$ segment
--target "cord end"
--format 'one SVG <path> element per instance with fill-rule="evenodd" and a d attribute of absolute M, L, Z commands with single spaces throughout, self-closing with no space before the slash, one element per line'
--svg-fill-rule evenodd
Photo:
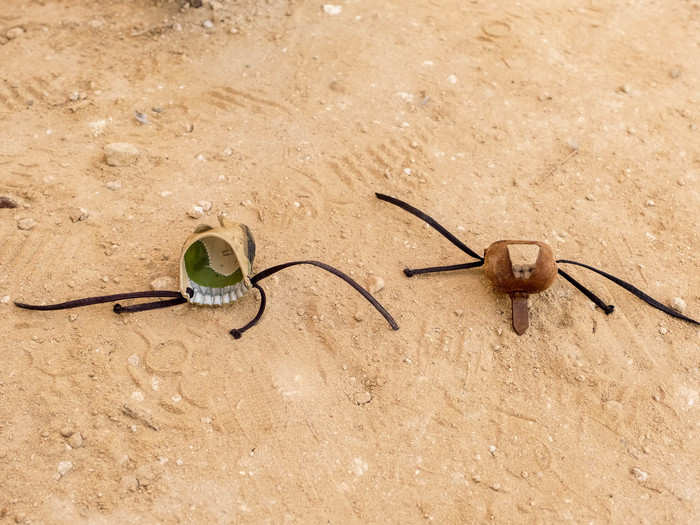
<path fill-rule="evenodd" d="M 120 314 L 123 312 L 124 308 L 121 304 L 117 303 L 115 305 L 114 303 L 113 309 L 114 313 L 119 314 Z"/>
<path fill-rule="evenodd" d="M 241 338 L 242 337 L 242 333 L 238 330 L 236 329 L 232 329 L 231 331 L 230 329 L 230 333 L 233 337 L 233 338 L 237 340 Z"/>
<path fill-rule="evenodd" d="M 411 277 L 415 275 L 413 270 L 409 269 L 410 268 L 405 268 L 403 271 L 403 272 L 406 276 L 410 278 Z"/>
<path fill-rule="evenodd" d="M 608 315 L 612 314 L 614 312 L 615 306 L 613 305 L 607 305 L 604 309 L 605 314 Z"/>

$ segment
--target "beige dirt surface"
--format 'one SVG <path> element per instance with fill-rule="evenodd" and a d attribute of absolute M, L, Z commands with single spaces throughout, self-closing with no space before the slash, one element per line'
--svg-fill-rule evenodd
<path fill-rule="evenodd" d="M 401 268 L 464 263 L 471 259 L 418 219 L 374 197 L 375 190 L 402 198 L 434 216 L 478 252 L 500 238 L 548 241 L 558 256 L 584 261 L 626 278 L 666 304 L 686 302 L 688 316 L 700 317 L 700 5 L 699 1 L 507 0 L 339 0 L 332 5 L 300 0 L 220 0 L 189 10 L 170 0 L 2 0 L 0 7 L 0 193 L 18 206 L 0 209 L 0 520 L 11 523 L 699 523 L 700 517 L 700 333 L 697 327 L 665 316 L 601 277 L 573 266 L 570 273 L 617 307 L 608 317 L 562 279 L 530 301 L 530 329 L 520 338 L 512 330 L 509 298 L 493 292 L 480 269 L 406 279 Z M 20 311 L 12 301 L 48 303 L 95 295 L 148 289 L 156 277 L 177 278 L 181 244 L 199 222 L 215 223 L 219 212 L 249 225 L 257 240 L 256 270 L 293 259 L 316 259 L 335 265 L 366 285 L 376 276 L 386 283 L 376 295 L 402 326 L 397 333 L 349 286 L 316 268 L 294 267 L 264 281 L 269 305 L 261 323 L 236 341 L 227 332 L 251 319 L 259 307 L 257 291 L 226 308 L 189 306 L 117 316 L 108 304 L 54 312 Z M 131 143 L 139 153 L 116 167 L 105 163 L 105 145 Z M 186 214 L 202 200 L 213 204 L 200 221 Z"/>

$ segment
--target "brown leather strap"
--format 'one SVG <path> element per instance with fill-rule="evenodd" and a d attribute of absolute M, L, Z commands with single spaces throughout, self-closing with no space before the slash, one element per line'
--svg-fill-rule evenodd
<path fill-rule="evenodd" d="M 528 294 L 524 293 L 512 293 L 510 296 L 512 304 L 512 324 L 513 328 L 518 335 L 522 335 L 527 330 L 529 323 Z"/>

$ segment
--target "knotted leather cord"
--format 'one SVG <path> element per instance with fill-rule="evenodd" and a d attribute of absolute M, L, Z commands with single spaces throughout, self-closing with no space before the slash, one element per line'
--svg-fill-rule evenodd
<path fill-rule="evenodd" d="M 253 285 L 275 273 L 292 266 L 306 264 L 315 266 L 325 270 L 342 279 L 362 295 L 366 300 L 372 304 L 375 308 L 387 321 L 393 330 L 398 330 L 399 326 L 394 319 L 384 307 L 366 290 L 353 279 L 341 271 L 325 263 L 312 260 L 305 260 L 301 261 L 293 261 L 274 266 L 261 271 L 250 279 Z M 257 316 L 245 328 L 249 328 L 257 322 L 262 314 L 262 310 L 260 310 Z M 242 329 L 237 332 L 242 333 Z"/>
<path fill-rule="evenodd" d="M 608 315 L 614 312 L 614 305 L 608 305 L 604 302 L 596 295 L 567 273 L 560 269 L 558 269 L 558 273 L 568 281 L 599 307 Z"/>
<path fill-rule="evenodd" d="M 625 289 L 651 306 L 671 316 L 700 326 L 700 322 L 686 316 L 666 306 L 648 295 L 631 284 L 608 273 L 583 263 L 564 259 L 555 261 L 559 263 L 571 264 L 583 267 L 599 274 Z M 573 280 L 569 279 L 577 288 L 583 292 L 590 298 L 595 296 L 590 292 L 586 293 L 585 288 L 581 285 L 576 285 Z M 566 275 L 560 270 L 559 271 L 566 279 Z"/>
<path fill-rule="evenodd" d="M 258 323 L 262 316 L 266 306 L 266 296 L 264 290 L 257 283 L 253 283 L 253 287 L 259 290 L 261 298 L 260 306 L 258 311 L 255 317 L 248 323 L 240 329 L 234 329 L 230 330 L 230 334 L 236 339 L 240 339 L 243 333 Z"/>
<path fill-rule="evenodd" d="M 128 299 L 156 297 L 173 297 L 173 299 L 134 305 L 124 306 L 118 303 L 114 304 L 113 311 L 118 314 L 144 311 L 178 305 L 188 301 L 179 291 L 145 291 L 92 297 L 48 305 L 33 305 L 19 302 L 15 302 L 16 306 L 26 309 L 37 310 L 55 310 L 79 307 Z M 306 264 L 321 268 L 341 278 L 356 290 L 376 308 L 394 330 L 399 330 L 398 324 L 384 307 L 366 290 L 350 277 L 341 271 L 329 265 L 317 261 L 310 260 L 306 261 L 293 261 L 268 268 L 255 275 L 251 280 L 253 287 L 260 291 L 261 301 L 259 309 L 255 317 L 241 329 L 233 329 L 229 332 L 235 339 L 239 339 L 243 333 L 258 323 L 263 315 L 266 305 L 266 296 L 264 290 L 256 283 L 279 271 L 295 265 Z M 187 293 L 191 298 L 193 294 L 192 289 L 188 288 Z"/>
<path fill-rule="evenodd" d="M 479 260 L 483 260 L 483 257 L 479 255 L 468 247 L 434 219 L 418 209 L 403 201 L 387 195 L 379 193 L 375 193 L 377 198 L 395 205 L 405 210 L 424 221 L 440 233 L 456 246 L 469 255 Z"/>
<path fill-rule="evenodd" d="M 160 301 L 153 303 L 146 303 L 157 305 L 146 309 L 150 309 L 164 306 L 172 306 L 185 301 L 179 291 L 144 291 L 142 292 L 134 292 L 84 298 L 65 302 L 47 305 L 36 305 L 23 303 L 15 301 L 16 306 L 24 309 L 37 310 L 56 310 L 73 308 L 128 299 L 145 298 L 172 297 L 182 299 L 182 300 L 176 303 L 172 301 Z M 124 311 L 138 311 L 136 310 L 121 310 Z M 133 307 L 119 307 L 122 308 L 135 308 Z M 156 306 L 160 304 L 163 306 Z"/>

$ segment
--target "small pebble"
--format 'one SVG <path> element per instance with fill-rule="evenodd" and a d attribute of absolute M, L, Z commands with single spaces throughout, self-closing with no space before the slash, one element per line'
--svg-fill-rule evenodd
<path fill-rule="evenodd" d="M 170 276 L 161 276 L 151 281 L 150 285 L 152 290 L 172 290 L 176 288 L 176 283 L 174 278 Z"/>
<path fill-rule="evenodd" d="M 16 201 L 9 197 L 5 196 L 0 196 L 0 208 L 8 208 L 13 209 L 18 207 L 18 205 Z"/>
<path fill-rule="evenodd" d="M 357 392 L 353 394 L 353 399 L 356 405 L 363 405 L 367 404 L 371 401 L 372 397 L 370 393 L 371 392 L 363 391 L 361 392 Z"/>
<path fill-rule="evenodd" d="M 74 449 L 76 449 L 82 447 L 83 443 L 83 439 L 82 435 L 78 432 L 75 432 L 68 440 L 68 444 Z"/>
<path fill-rule="evenodd" d="M 67 438 L 71 437 L 74 433 L 74 432 L 73 428 L 69 426 L 64 426 L 66 427 L 61 428 L 59 432 L 62 436 Z"/>
<path fill-rule="evenodd" d="M 662 335 L 666 335 L 668 333 L 668 329 L 666 327 L 662 326 L 660 327 L 659 328 L 659 333 Z"/>
<path fill-rule="evenodd" d="M 60 477 L 64 476 L 71 471 L 73 467 L 73 463 L 70 461 L 62 461 L 58 463 L 57 471 Z"/>
<path fill-rule="evenodd" d="M 91 132 L 94 137 L 98 137 L 104 133 L 106 127 L 111 119 L 102 119 L 88 123 L 88 126 Z M 76 94 L 76 100 L 80 99 L 80 94 Z M 74 96 L 71 96 L 72 101 Z"/>
<path fill-rule="evenodd" d="M 619 87 L 618 90 L 623 93 L 628 94 L 631 92 L 632 88 L 630 84 L 626 83 L 625 84 Z"/>
<path fill-rule="evenodd" d="M 654 207 L 655 205 L 655 201 L 650 199 L 646 201 L 646 206 L 649 207 Z"/>
<path fill-rule="evenodd" d="M 687 304 L 686 303 L 683 299 L 679 297 L 675 297 L 672 302 L 671 307 L 675 310 L 680 313 L 684 313 L 685 312 L 687 308 Z"/>
<path fill-rule="evenodd" d="M 385 287 L 385 283 L 383 278 L 375 275 L 371 275 L 368 281 L 368 288 L 371 293 L 376 293 L 380 291 Z"/>
<path fill-rule="evenodd" d="M 452 74 L 448 76 L 447 79 L 450 84 L 456 84 L 458 80 L 456 76 L 457 75 Z"/>
<path fill-rule="evenodd" d="M 327 14 L 332 16 L 341 14 L 342 12 L 342 6 L 338 5 L 328 4 L 324 4 L 323 7 L 323 11 Z"/>
<path fill-rule="evenodd" d="M 353 317 L 357 322 L 361 322 L 364 320 L 364 316 L 362 312 L 356 312 Z"/>
<path fill-rule="evenodd" d="M 144 125 L 148 125 L 149 124 L 148 115 L 144 113 L 137 111 L 135 111 L 135 119 L 140 123 Z"/>
<path fill-rule="evenodd" d="M 83 208 L 74 208 L 69 214 L 70 220 L 74 223 L 86 220 L 89 216 L 89 212 Z"/>
<path fill-rule="evenodd" d="M 0 298 L 0 303 L 3 304 L 8 304 L 10 301 L 10 297 L 9 295 L 5 295 Z"/>
<path fill-rule="evenodd" d="M 672 68 L 669 72 L 670 77 L 674 79 L 678 78 L 681 74 L 681 70 L 678 68 Z"/>
<path fill-rule="evenodd" d="M 630 473 L 634 476 L 637 481 L 641 483 L 645 482 L 648 478 L 648 473 L 647 473 L 636 467 L 634 467 L 630 469 Z"/>
<path fill-rule="evenodd" d="M 152 466 L 147 464 L 148 465 L 143 465 L 137 469 L 136 468 L 135 474 L 137 479 L 140 486 L 147 486 L 153 482 L 156 479 L 157 475 Z"/>
<path fill-rule="evenodd" d="M 194 205 L 187 211 L 187 215 L 192 218 L 197 219 L 198 219 L 204 216 L 204 211 L 202 207 L 200 206 Z"/>
<path fill-rule="evenodd" d="M 124 166 L 128 166 L 135 163 L 138 159 L 140 154 L 139 150 L 134 146 L 128 143 L 112 143 L 104 146 L 105 160 L 108 165 L 116 167 Z"/>
<path fill-rule="evenodd" d="M 136 354 L 132 354 L 132 355 L 128 357 L 127 361 L 129 365 L 134 366 L 138 366 L 140 362 L 140 357 Z"/>
<path fill-rule="evenodd" d="M 214 28 L 214 23 L 210 20 L 208 19 L 202 22 L 202 26 L 207 29 L 211 29 Z"/>
<path fill-rule="evenodd" d="M 37 224 L 37 223 L 34 219 L 30 218 L 22 218 L 17 221 L 17 225 L 18 229 L 26 231 L 32 230 Z"/>
<path fill-rule="evenodd" d="M 132 475 L 126 475 L 121 478 L 121 487 L 125 490 L 132 492 L 134 492 L 139 488 L 139 483 L 136 477 Z"/>
<path fill-rule="evenodd" d="M 76 313 L 71 313 L 73 314 L 69 314 L 69 320 L 72 322 L 76 321 L 78 318 L 78 314 Z"/>
<path fill-rule="evenodd" d="M 106 187 L 111 190 L 114 191 L 121 189 L 122 185 L 123 184 L 119 181 L 115 180 L 116 181 L 110 181 L 106 183 Z"/>
<path fill-rule="evenodd" d="M 131 395 L 131 399 L 139 402 L 143 401 L 145 398 L 143 392 L 139 391 L 133 391 Z"/>
<path fill-rule="evenodd" d="M 12 40 L 21 36 L 25 33 L 25 30 L 21 27 L 15 27 L 13 28 L 8 30 L 5 34 L 6 37 L 10 40 Z"/>
<path fill-rule="evenodd" d="M 199 200 L 198 205 L 202 208 L 204 212 L 207 212 L 211 210 L 213 205 L 212 202 L 204 200 Z"/>

